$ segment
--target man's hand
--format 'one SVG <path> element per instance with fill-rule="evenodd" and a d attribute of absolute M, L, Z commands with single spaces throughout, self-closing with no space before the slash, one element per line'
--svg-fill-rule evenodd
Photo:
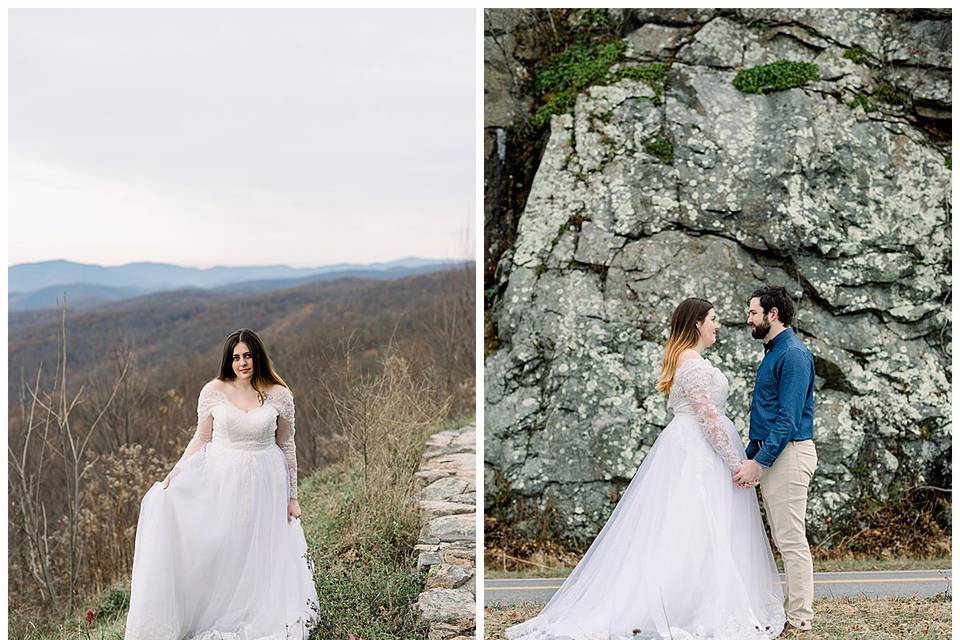
<path fill-rule="evenodd" d="M 753 460 L 744 460 L 739 469 L 733 476 L 733 480 L 737 485 L 742 487 L 747 486 L 754 486 L 758 483 L 764 469 Z"/>

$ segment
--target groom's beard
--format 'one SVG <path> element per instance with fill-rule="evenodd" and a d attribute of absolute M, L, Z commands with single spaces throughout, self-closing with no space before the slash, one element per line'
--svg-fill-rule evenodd
<path fill-rule="evenodd" d="M 760 340 L 764 340 L 770 331 L 771 327 L 768 320 L 764 319 L 762 324 L 754 326 L 752 329 L 752 338 Z"/>

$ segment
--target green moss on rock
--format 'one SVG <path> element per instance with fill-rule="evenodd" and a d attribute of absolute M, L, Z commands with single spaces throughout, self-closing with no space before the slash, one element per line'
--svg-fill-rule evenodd
<path fill-rule="evenodd" d="M 589 86 L 602 82 L 607 76 L 609 70 L 620 58 L 626 47 L 626 43 L 622 40 L 595 43 L 581 40 L 572 45 L 540 66 L 536 71 L 535 84 L 536 88 L 545 99 L 545 103 L 536 112 L 533 117 L 533 125 L 540 126 L 547 124 L 552 116 L 569 111 L 573 107 L 578 93 Z"/>
<path fill-rule="evenodd" d="M 876 106 L 873 104 L 868 95 L 862 92 L 858 92 L 856 96 L 851 101 L 847 103 L 847 106 L 852 109 L 856 109 L 858 107 L 862 108 L 864 112 L 868 113 L 876 111 Z"/>
<path fill-rule="evenodd" d="M 592 8 L 584 10 L 577 23 L 580 29 L 587 29 L 599 26 L 609 28 L 611 22 L 609 14 L 607 9 L 599 8 Z"/>
<path fill-rule="evenodd" d="M 742 92 L 759 94 L 785 90 L 802 86 L 808 82 L 821 79 L 819 68 L 814 63 L 780 60 L 775 62 L 742 70 L 735 77 L 733 83 L 736 88 Z"/>
<path fill-rule="evenodd" d="M 662 97 L 662 93 L 665 87 L 666 76 L 670 66 L 668 63 L 652 63 L 646 65 L 622 67 L 615 73 L 614 81 L 626 78 L 642 81 L 652 88 L 655 94 L 653 100 L 654 104 L 660 104 Z"/>
<path fill-rule="evenodd" d="M 904 106 L 909 104 L 909 97 L 904 93 L 900 91 L 889 82 L 879 82 L 874 89 L 873 96 L 880 101 L 896 106 Z"/>
<path fill-rule="evenodd" d="M 848 49 L 844 52 L 843 57 L 850 60 L 856 64 L 869 66 L 873 58 L 866 50 L 860 47 L 855 47 Z"/>
<path fill-rule="evenodd" d="M 658 137 L 646 142 L 643 147 L 645 152 L 657 158 L 662 163 L 668 165 L 673 165 L 674 147 L 672 142 L 664 138 Z"/>
<path fill-rule="evenodd" d="M 547 100 L 547 102 L 537 110 L 532 118 L 533 125 L 538 127 L 547 124 L 552 116 L 569 112 L 573 107 L 575 103 L 577 92 L 572 90 L 566 90 L 551 95 Z"/>
<path fill-rule="evenodd" d="M 622 39 L 603 42 L 590 42 L 582 38 L 537 68 L 535 75 L 535 86 L 544 101 L 532 116 L 532 123 L 538 127 L 548 124 L 552 116 L 572 111 L 577 95 L 591 86 L 608 84 L 627 78 L 645 82 L 654 92 L 653 103 L 660 104 L 670 64 L 665 63 L 655 63 L 633 66 L 622 66 L 612 75 L 609 70 L 621 60 L 627 45 Z"/>

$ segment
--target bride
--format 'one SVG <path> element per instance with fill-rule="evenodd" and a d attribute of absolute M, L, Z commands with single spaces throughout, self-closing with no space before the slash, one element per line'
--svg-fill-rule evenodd
<path fill-rule="evenodd" d="M 281 640 L 306 638 L 317 616 L 317 596 L 308 559 L 297 497 L 297 470 L 294 437 L 294 404 L 291 392 L 275 370 L 258 335 L 249 329 L 240 329 L 226 338 L 219 374 L 202 388 L 198 402 L 198 420 L 195 433 L 181 458 L 162 483 L 156 482 L 143 497 L 136 534 L 129 610 L 124 640 Z"/>
<path fill-rule="evenodd" d="M 736 486 L 732 478 L 744 457 L 741 439 L 723 410 L 729 390 L 727 378 L 700 355 L 717 340 L 718 324 L 712 303 L 692 297 L 682 302 L 673 313 L 657 389 L 666 395 L 674 417 L 658 437 L 610 517 L 582 559 L 538 616 L 506 630 L 508 640 L 635 640 L 639 638 L 738 640 L 775 638 L 784 627 L 783 593 L 759 512 L 755 488 Z"/>

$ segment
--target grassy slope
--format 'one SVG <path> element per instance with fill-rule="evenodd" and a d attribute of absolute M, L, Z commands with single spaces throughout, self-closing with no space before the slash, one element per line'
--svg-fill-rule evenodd
<path fill-rule="evenodd" d="M 424 585 L 425 576 L 416 569 L 413 549 L 419 530 L 419 517 L 413 504 L 395 518 L 358 517 L 358 510 L 377 509 L 382 502 L 382 513 L 389 513 L 388 497 L 374 496 L 368 504 L 358 504 L 356 498 L 361 492 L 362 477 L 356 462 L 345 461 L 328 467 L 314 474 L 301 485 L 302 522 L 314 565 L 314 572 L 320 604 L 321 622 L 310 638 L 347 638 L 349 632 L 364 640 L 408 640 L 427 637 L 428 628 L 413 607 Z M 433 432 L 475 424 L 475 417 L 468 416 L 434 427 Z"/>
<path fill-rule="evenodd" d="M 325 468 L 302 481 L 299 488 L 303 516 L 301 520 L 314 566 L 315 579 L 320 603 L 321 621 L 311 638 L 347 638 L 349 632 L 365 640 L 426 637 L 426 630 L 410 607 L 421 591 L 423 579 L 414 568 L 415 559 L 411 550 L 398 551 L 379 544 L 377 531 L 361 537 L 347 536 L 350 526 L 350 508 L 359 478 L 357 471 L 342 463 Z M 98 610 L 103 599 L 101 594 L 86 602 L 76 619 L 31 636 L 40 640 L 122 640 L 126 616 L 100 621 L 90 629 L 82 619 L 87 608 Z M 129 583 L 116 587 L 129 590 Z"/>
<path fill-rule="evenodd" d="M 392 549 L 388 538 L 391 532 L 363 532 L 359 535 L 350 533 L 350 510 L 360 477 L 356 470 L 344 464 L 330 466 L 303 482 L 302 496 L 303 524 L 314 566 L 315 577 L 320 604 L 321 622 L 311 638 L 346 638 L 350 632 L 365 640 L 422 637 L 426 637 L 426 627 L 419 622 L 415 611 L 411 608 L 423 586 L 423 578 L 414 570 L 413 540 L 406 550 Z"/>
<path fill-rule="evenodd" d="M 328 466 L 300 482 L 299 491 L 303 515 L 301 520 L 314 566 L 314 574 L 320 603 L 321 621 L 310 638 L 347 638 L 349 632 L 364 640 L 407 640 L 427 636 L 427 626 L 421 622 L 412 606 L 416 601 L 426 578 L 415 569 L 415 556 L 412 550 L 417 530 L 399 526 L 387 531 L 356 531 L 351 522 L 351 515 L 361 478 L 357 468 L 348 462 Z M 100 620 L 89 629 L 82 618 L 87 609 L 100 610 L 106 594 L 97 594 L 83 603 L 76 618 L 45 629 L 10 636 L 42 640 L 122 640 L 126 614 Z M 449 422 L 436 430 L 455 429 L 474 422 L 473 416 Z M 129 582 L 113 587 L 129 592 Z M 29 628 L 29 621 L 19 620 L 18 628 Z"/>

